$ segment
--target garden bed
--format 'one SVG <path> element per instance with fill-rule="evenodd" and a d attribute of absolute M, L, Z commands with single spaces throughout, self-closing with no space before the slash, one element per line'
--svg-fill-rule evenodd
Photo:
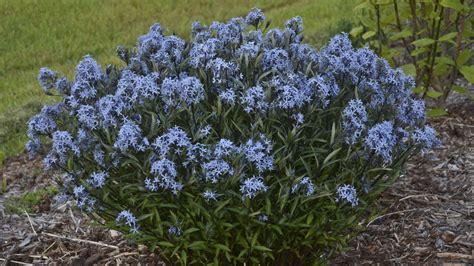
<path fill-rule="evenodd" d="M 472 224 L 474 217 L 474 207 L 472 193 L 474 166 L 474 114 L 470 110 L 474 110 L 471 100 L 466 108 L 456 108 L 450 116 L 431 120 L 431 125 L 437 129 L 444 144 L 442 148 L 413 159 L 408 162 L 408 171 L 388 190 L 383 194 L 379 202 L 379 206 L 383 214 L 370 222 L 366 231 L 359 235 L 351 244 L 348 250 L 332 261 L 333 264 L 398 263 L 420 262 L 432 264 L 447 262 L 460 262 L 469 263 L 474 261 L 474 228 Z M 55 183 L 49 174 L 41 171 L 41 158 L 31 160 L 25 155 L 9 158 L 1 174 L 6 181 L 6 192 L 0 195 L 0 263 L 13 263 L 100 264 L 135 263 L 161 264 L 159 253 L 151 254 L 144 246 L 137 246 L 123 238 L 120 233 L 101 228 L 82 215 L 68 204 L 58 205 L 53 202 L 49 188 L 54 187 Z M 36 199 L 32 207 L 23 202 L 27 198 Z"/>

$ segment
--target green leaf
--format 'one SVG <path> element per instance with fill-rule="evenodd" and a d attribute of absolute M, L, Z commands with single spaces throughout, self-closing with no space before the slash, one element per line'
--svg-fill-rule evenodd
<path fill-rule="evenodd" d="M 446 8 L 450 8 L 454 9 L 459 12 L 463 10 L 464 7 L 463 6 L 460 1 L 461 0 L 441 0 L 440 5 Z"/>
<path fill-rule="evenodd" d="M 196 250 L 199 249 L 204 249 L 206 246 L 206 242 L 204 241 L 196 241 L 192 243 L 188 246 L 188 248 Z"/>
<path fill-rule="evenodd" d="M 370 38 L 374 36 L 375 34 L 376 36 L 376 32 L 374 31 L 369 31 L 365 33 L 362 35 L 363 40 L 364 39 L 365 40 Z"/>
<path fill-rule="evenodd" d="M 426 95 L 431 98 L 435 99 L 443 95 L 442 93 L 437 91 L 431 90 L 427 92 Z"/>
<path fill-rule="evenodd" d="M 170 242 L 164 241 L 160 241 L 159 243 L 158 241 L 158 246 L 163 247 L 174 247 L 174 244 Z"/>
<path fill-rule="evenodd" d="M 214 246 L 215 248 L 229 252 L 231 252 L 230 248 L 225 245 L 221 244 L 215 244 Z"/>
<path fill-rule="evenodd" d="M 465 94 L 469 92 L 469 90 L 463 87 L 457 85 L 453 85 L 452 90 L 456 92 L 461 94 Z"/>
<path fill-rule="evenodd" d="M 434 42 L 435 44 L 435 40 L 434 40 L 430 38 L 421 38 L 423 39 L 419 39 L 412 42 L 411 44 L 417 46 L 417 47 L 421 47 L 433 44 Z"/>
<path fill-rule="evenodd" d="M 342 149 L 340 148 L 337 149 L 333 151 L 327 156 L 323 162 L 323 166 L 324 165 L 333 157 Z"/>
<path fill-rule="evenodd" d="M 402 31 L 392 35 L 393 36 L 390 36 L 389 40 L 392 41 L 398 40 L 404 38 L 411 36 L 412 32 L 410 30 L 406 29 Z"/>
<path fill-rule="evenodd" d="M 406 64 L 400 67 L 404 70 L 404 72 L 407 74 L 412 77 L 416 77 L 416 68 L 414 64 Z"/>
<path fill-rule="evenodd" d="M 459 54 L 456 60 L 456 64 L 459 68 L 460 67 L 463 65 L 470 59 L 471 55 L 471 51 L 468 49 L 466 49 L 459 53 Z"/>
<path fill-rule="evenodd" d="M 414 94 L 415 93 L 423 93 L 424 92 L 424 88 L 420 86 L 419 86 L 413 89 Z"/>
<path fill-rule="evenodd" d="M 264 246 L 257 245 L 252 247 L 255 248 L 253 249 L 260 251 L 269 252 L 273 251 L 272 250 Z"/>
<path fill-rule="evenodd" d="M 474 65 L 470 65 L 472 66 L 462 66 L 459 70 L 463 75 L 466 80 L 472 84 L 474 84 Z"/>
<path fill-rule="evenodd" d="M 350 33 L 351 36 L 356 37 L 362 33 L 363 31 L 363 26 L 358 26 L 360 27 L 356 27 L 351 30 Z"/>
<path fill-rule="evenodd" d="M 440 37 L 439 40 L 439 41 L 444 42 L 442 41 L 447 41 L 457 36 L 458 33 L 456 32 L 452 32 L 447 34 L 446 34 Z"/>
<path fill-rule="evenodd" d="M 438 117 L 446 115 L 448 113 L 444 110 L 439 108 L 434 108 L 432 109 L 428 109 L 427 112 L 428 117 Z"/>
<path fill-rule="evenodd" d="M 418 56 L 418 55 L 428 51 L 429 50 L 425 47 L 421 47 L 421 48 L 416 49 L 411 52 L 411 56 Z"/>

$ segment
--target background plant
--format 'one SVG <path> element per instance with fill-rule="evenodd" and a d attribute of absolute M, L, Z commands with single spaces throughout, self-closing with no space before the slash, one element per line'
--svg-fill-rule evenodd
<path fill-rule="evenodd" d="M 426 1 L 406 0 L 365 0 L 355 8 L 359 14 L 359 20 L 361 25 L 352 29 L 351 35 L 364 41 L 380 55 L 388 59 L 392 65 L 401 66 L 404 70 L 415 78 L 417 85 L 414 92 L 423 98 L 427 97 L 436 100 L 439 108 L 430 111 L 429 115 L 443 115 L 446 99 L 452 90 L 461 93 L 467 93 L 466 89 L 455 82 L 461 75 L 470 83 L 474 83 L 474 67 L 472 63 L 473 34 L 472 25 L 473 14 L 472 10 L 473 2 L 469 0 L 430 0 Z"/>
<path fill-rule="evenodd" d="M 48 153 L 44 161 L 46 168 L 63 171 L 64 193 L 57 197 L 61 200 L 74 199 L 81 210 L 97 214 L 105 220 L 105 225 L 127 233 L 138 242 L 160 249 L 169 261 L 194 264 L 214 263 L 248 263 L 305 264 L 321 262 L 342 248 L 357 231 L 358 224 L 371 208 L 373 200 L 399 175 L 406 160 L 419 151 L 440 145 L 433 129 L 425 124 L 424 103 L 411 97 L 414 81 L 399 69 L 395 69 L 368 49 L 354 49 L 346 34 L 337 35 L 320 51 L 302 42 L 303 21 L 299 16 L 288 20 L 283 29 L 271 28 L 262 11 L 254 8 L 245 18 L 237 17 L 225 22 L 214 22 L 209 26 L 196 22 L 192 24 L 191 42 L 167 33 L 160 25 L 154 24 L 148 33 L 140 37 L 135 48 L 118 47 L 117 54 L 127 65 L 123 68 L 110 65 L 103 69 L 89 54 L 78 64 L 73 82 L 46 67 L 41 69 L 38 79 L 45 93 L 61 97 L 61 102 L 44 108 L 28 122 L 28 150 L 33 154 L 46 148 Z"/>

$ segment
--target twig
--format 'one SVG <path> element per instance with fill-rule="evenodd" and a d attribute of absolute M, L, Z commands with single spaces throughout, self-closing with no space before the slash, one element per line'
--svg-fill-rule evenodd
<path fill-rule="evenodd" d="M 444 253 L 437 253 L 437 257 L 440 258 L 449 258 L 466 259 L 473 259 L 474 257 L 473 255 L 468 254 L 456 253 L 446 252 Z"/>
<path fill-rule="evenodd" d="M 382 215 L 377 217 L 371 221 L 366 225 L 366 227 L 370 226 L 373 222 L 381 218 L 395 214 L 399 214 L 407 212 L 419 210 L 420 209 L 415 208 L 413 209 L 406 210 L 400 211 L 398 211 Z"/>
<path fill-rule="evenodd" d="M 30 225 L 33 231 L 35 236 L 38 236 L 37 232 L 35 231 L 37 230 L 35 230 L 30 217 L 26 210 L 24 210 L 25 213 L 28 219 Z"/>
<path fill-rule="evenodd" d="M 61 239 L 68 240 L 76 242 L 85 243 L 101 246 L 102 246 L 115 249 L 119 249 L 119 247 L 112 245 L 106 244 L 104 243 L 87 240 L 80 239 L 74 238 L 70 238 L 53 234 L 49 233 L 44 233 L 44 232 L 41 234 Z"/>
<path fill-rule="evenodd" d="M 140 254 L 137 252 L 125 252 L 123 253 L 118 254 L 112 257 L 115 258 L 116 258 L 124 256 L 131 256 Z"/>
<path fill-rule="evenodd" d="M 22 265 L 32 265 L 30 266 L 34 265 L 30 263 L 26 263 L 18 261 L 12 260 L 8 260 L 1 258 L 0 257 L 0 261 L 10 262 Z"/>

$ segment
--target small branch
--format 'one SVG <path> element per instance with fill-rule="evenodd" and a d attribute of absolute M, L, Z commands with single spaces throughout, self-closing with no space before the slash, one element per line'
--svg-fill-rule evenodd
<path fill-rule="evenodd" d="M 444 9 L 445 8 L 441 6 L 441 7 L 438 24 L 437 25 L 436 32 L 434 38 L 435 42 L 432 49 L 430 54 L 431 58 L 429 56 L 428 60 L 432 59 L 431 60 L 430 66 L 428 72 L 428 78 L 422 98 L 426 98 L 425 97 L 428 91 L 431 84 L 434 68 L 434 62 L 436 57 L 438 41 L 440 32 L 440 28 L 443 16 Z M 435 30 L 434 27 L 435 19 L 433 19 L 433 31 Z M 435 2 L 438 6 L 439 1 Z M 436 8 L 435 11 L 436 13 Z"/>
<path fill-rule="evenodd" d="M 41 234 L 48 236 L 60 239 L 73 241 L 75 242 L 91 244 L 95 245 L 102 246 L 115 249 L 119 249 L 119 247 L 114 245 L 111 245 L 99 242 L 74 238 L 70 238 L 53 234 L 49 233 L 44 233 L 44 232 Z"/>
<path fill-rule="evenodd" d="M 20 261 L 10 260 L 5 259 L 1 258 L 0 257 L 0 261 L 3 261 L 8 263 L 9 262 L 10 262 L 22 265 L 31 265 L 31 266 L 34 264 L 21 262 Z"/>
<path fill-rule="evenodd" d="M 30 225 L 35 236 L 38 236 L 37 232 L 35 231 L 37 230 L 35 230 L 30 217 L 28 213 L 27 213 L 25 209 L 24 212 L 26 215 L 28 219 Z"/>
<path fill-rule="evenodd" d="M 437 257 L 440 258 L 446 258 L 463 259 L 474 259 L 474 256 L 469 254 L 456 253 L 446 252 L 444 253 L 437 253 Z"/>
<path fill-rule="evenodd" d="M 381 218 L 396 214 L 399 214 L 413 211 L 420 210 L 416 208 L 407 210 L 399 211 L 398 211 L 382 215 L 377 217 L 369 222 L 366 226 L 366 227 L 370 226 L 373 222 Z"/>
<path fill-rule="evenodd" d="M 382 35 L 380 21 L 381 21 L 380 14 L 380 6 L 377 4 L 375 4 L 376 15 L 377 19 L 377 27 L 378 45 L 378 55 L 381 56 L 382 48 Z"/>

